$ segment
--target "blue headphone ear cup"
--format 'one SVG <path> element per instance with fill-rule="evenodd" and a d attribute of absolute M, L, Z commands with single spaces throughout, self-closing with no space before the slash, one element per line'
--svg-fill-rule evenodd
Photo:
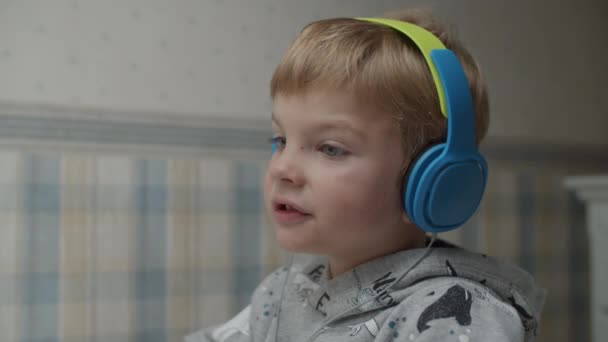
<path fill-rule="evenodd" d="M 485 159 L 479 154 L 472 154 L 465 160 L 459 160 L 443 153 L 447 144 L 438 144 L 427 150 L 416 160 L 408 179 L 404 200 L 405 209 L 411 221 L 426 232 L 442 232 L 457 228 L 472 216 L 480 204 L 485 188 L 487 177 L 487 165 Z"/>
<path fill-rule="evenodd" d="M 457 228 L 463 224 L 475 213 L 482 199 L 486 184 L 487 176 L 487 166 L 484 158 L 480 154 L 476 153 L 471 155 L 465 160 L 452 161 L 448 156 L 440 161 L 436 168 L 431 167 L 432 179 L 425 185 L 429 190 L 425 199 L 425 214 L 426 224 L 432 232 L 440 232 Z"/>
<path fill-rule="evenodd" d="M 437 159 L 437 157 L 441 155 L 445 147 L 445 143 L 441 143 L 433 146 L 424 151 L 421 155 L 412 162 L 413 163 L 410 167 L 410 171 L 408 175 L 406 175 L 407 178 L 404 182 L 405 186 L 404 197 L 404 208 L 408 216 L 412 222 L 417 223 L 417 220 L 414 208 L 416 202 L 416 198 L 420 192 L 419 187 L 421 178 L 428 168 L 431 163 Z"/>

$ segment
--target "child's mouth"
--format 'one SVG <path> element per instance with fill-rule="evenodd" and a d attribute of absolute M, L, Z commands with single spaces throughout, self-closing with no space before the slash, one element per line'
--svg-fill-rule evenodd
<path fill-rule="evenodd" d="M 303 212 L 292 206 L 288 204 L 283 204 L 279 203 L 274 206 L 273 215 L 274 220 L 278 223 L 283 224 L 294 224 L 299 223 L 311 217 L 311 215 Z"/>

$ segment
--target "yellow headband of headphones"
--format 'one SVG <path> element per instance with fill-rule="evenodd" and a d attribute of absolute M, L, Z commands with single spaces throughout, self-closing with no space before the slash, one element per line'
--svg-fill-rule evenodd
<path fill-rule="evenodd" d="M 445 45 L 433 34 L 427 30 L 419 26 L 409 23 L 393 19 L 379 18 L 354 18 L 358 20 L 377 23 L 385 25 L 395 29 L 401 32 L 411 39 L 417 46 L 422 53 L 430 69 L 437 91 L 440 102 L 440 106 L 443 116 L 447 118 L 447 111 L 445 95 L 442 83 L 439 76 L 435 65 L 431 57 L 431 50 L 446 49 Z"/>

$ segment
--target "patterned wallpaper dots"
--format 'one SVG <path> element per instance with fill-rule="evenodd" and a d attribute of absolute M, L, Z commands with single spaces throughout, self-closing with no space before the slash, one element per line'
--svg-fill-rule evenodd
<path fill-rule="evenodd" d="M 131 11 L 131 17 L 136 20 L 138 20 L 139 19 L 141 15 L 139 10 L 137 9 L 135 9 Z"/>
<path fill-rule="evenodd" d="M 72 0 L 46 1 L 0 1 L 0 102 L 33 104 L 70 105 L 145 113 L 181 113 L 207 116 L 267 118 L 270 108 L 268 82 L 284 51 L 300 29 L 310 21 L 329 17 L 374 15 L 410 4 L 401 0 L 255 0 L 158 1 L 138 0 L 104 1 Z M 458 6 L 449 1 L 435 1 L 436 13 L 449 19 L 483 65 L 491 88 L 492 116 L 490 134 L 508 140 L 568 143 L 607 143 L 605 129 L 608 119 L 601 107 L 603 83 L 599 76 L 608 67 L 607 49 L 589 49 L 605 30 L 606 22 L 599 14 L 607 5 L 593 0 L 569 0 L 550 8 L 534 2 L 520 0 L 500 5 L 479 2 L 474 6 Z M 580 48 L 557 55 L 549 53 L 560 47 L 560 40 L 547 40 L 545 46 L 531 44 L 546 31 L 538 29 L 540 23 L 548 33 L 554 28 L 563 26 L 559 19 L 573 11 L 577 13 L 568 36 L 588 38 L 576 41 Z M 522 13 L 520 21 L 511 28 L 508 18 Z M 557 72 L 565 66 L 575 66 L 576 72 Z M 479 18 L 483 19 L 484 30 L 479 30 Z M 564 84 L 577 84 L 575 88 L 559 86 Z M 513 47 L 506 54 L 503 46 Z"/>
<path fill-rule="evenodd" d="M 93 106 L 170 112 L 216 113 L 252 117 L 266 116 L 269 110 L 268 83 L 273 70 L 285 49 L 302 26 L 323 14 L 343 13 L 343 6 L 337 6 L 335 2 L 313 1 L 307 5 L 294 1 L 267 0 L 255 2 L 242 1 L 156 2 L 152 4 L 138 0 L 127 0 L 119 3 L 78 1 L 59 3 L 18 1 L 0 13 L 0 40 L 5 46 L 0 46 L 0 68 L 11 68 L 13 80 L 8 77 L 0 79 L 0 100 L 56 104 L 77 103 Z M 298 13 L 297 19 L 290 17 L 291 13 Z M 365 4 L 364 0 L 351 2 Z"/>
<path fill-rule="evenodd" d="M 58 105 L 79 103 L 83 106 L 159 113 L 189 113 L 198 115 L 267 118 L 270 109 L 268 82 L 285 49 L 304 25 L 313 20 L 338 16 L 374 15 L 409 5 L 401 0 L 255 0 L 158 1 L 138 0 L 104 1 L 72 0 L 46 1 L 21 0 L 0 2 L 0 101 Z M 596 100 L 601 98 L 599 78 L 586 83 L 583 75 L 597 75 L 597 70 L 605 70 L 604 52 L 585 53 L 584 44 L 600 33 L 604 21 L 590 16 L 594 6 L 582 6 L 575 0 L 566 1 L 563 7 L 550 8 L 544 17 L 523 16 L 516 29 L 510 30 L 504 13 L 536 13 L 543 5 L 520 0 L 500 7 L 481 2 L 468 8 L 439 0 L 435 5 L 437 13 L 448 16 L 462 34 L 465 42 L 477 48 L 482 65 L 487 66 L 489 83 L 493 85 L 493 129 L 501 135 L 514 136 L 516 132 L 523 136 L 560 136 L 560 140 L 575 137 L 569 130 L 575 130 L 581 140 L 592 139 L 605 141 L 605 119 Z M 544 28 L 559 27 L 559 18 L 573 9 L 583 11 L 573 31 L 568 34 L 592 38 L 578 42 L 582 48 L 576 53 L 544 58 L 551 49 L 533 49 L 526 37 L 514 40 L 513 36 L 526 30 L 535 33 L 539 20 Z M 551 67 L 565 65 L 584 66 L 576 73 L 554 73 Z M 476 26 L 478 17 L 486 18 L 484 30 L 493 35 L 492 40 Z M 571 96 L 569 89 L 554 84 L 578 84 L 576 97 Z M 571 113 L 582 107 L 588 118 L 573 118 Z M 546 118 L 531 115 L 539 108 L 547 111 Z M 514 43 L 507 56 L 499 47 Z M 563 129 L 554 124 L 549 128 L 547 122 L 567 122 Z M 550 98 L 555 100 L 538 105 L 537 98 Z M 499 62 L 514 60 L 517 67 Z M 548 41 L 549 46 L 555 48 L 559 41 Z M 542 63 L 542 68 L 529 66 Z"/>
<path fill-rule="evenodd" d="M 35 30 L 38 33 L 44 34 L 47 33 L 47 30 L 45 25 L 40 24 L 40 25 L 37 26 Z"/>
<path fill-rule="evenodd" d="M 45 87 L 45 84 L 41 81 L 39 81 L 35 83 L 35 89 L 40 92 L 44 91 Z"/>

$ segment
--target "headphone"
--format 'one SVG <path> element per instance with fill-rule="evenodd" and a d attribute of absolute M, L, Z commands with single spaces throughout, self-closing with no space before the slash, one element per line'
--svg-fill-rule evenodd
<path fill-rule="evenodd" d="M 486 160 L 479 152 L 476 145 L 475 112 L 467 78 L 458 57 L 430 32 L 416 25 L 398 20 L 381 18 L 354 18 L 358 20 L 381 24 L 393 28 L 410 38 L 422 53 L 431 72 L 439 96 L 441 111 L 448 120 L 447 142 L 433 145 L 424 151 L 410 164 L 410 171 L 404 182 L 404 209 L 412 222 L 426 232 L 433 233 L 445 232 L 457 228 L 465 223 L 477 211 L 486 186 L 488 173 Z M 277 149 L 273 143 L 272 153 Z"/>

